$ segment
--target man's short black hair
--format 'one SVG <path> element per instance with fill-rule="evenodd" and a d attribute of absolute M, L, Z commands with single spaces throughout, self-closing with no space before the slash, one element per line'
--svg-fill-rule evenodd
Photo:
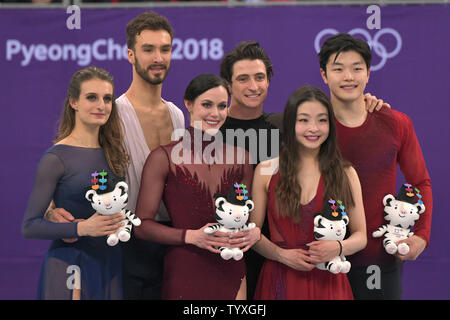
<path fill-rule="evenodd" d="M 259 59 L 264 63 L 266 70 L 267 78 L 269 83 L 273 74 L 272 63 L 269 57 L 266 53 L 264 49 L 260 46 L 258 42 L 254 41 L 244 41 L 239 43 L 236 47 L 225 56 L 221 63 L 220 70 L 220 75 L 230 84 L 232 83 L 233 69 L 234 64 L 239 61 L 244 60 L 255 60 Z"/>
<path fill-rule="evenodd" d="M 330 56 L 336 53 L 335 60 L 336 60 L 340 53 L 343 52 L 354 51 L 360 54 L 364 60 L 368 70 L 371 65 L 371 61 L 372 57 L 370 48 L 368 44 L 364 41 L 360 39 L 354 37 L 348 34 L 340 33 L 329 38 L 324 42 L 318 55 L 319 57 L 320 68 L 326 73 L 326 66 L 329 60 Z"/>

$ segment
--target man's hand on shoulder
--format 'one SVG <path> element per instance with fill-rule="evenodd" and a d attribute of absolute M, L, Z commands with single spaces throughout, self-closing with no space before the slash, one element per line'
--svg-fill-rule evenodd
<path fill-rule="evenodd" d="M 366 109 L 369 113 L 373 113 L 375 111 L 379 111 L 384 106 L 390 108 L 391 108 L 390 104 L 386 103 L 381 99 L 377 99 L 377 97 L 370 94 L 371 93 L 366 93 L 364 96 L 365 103 L 366 105 Z"/>

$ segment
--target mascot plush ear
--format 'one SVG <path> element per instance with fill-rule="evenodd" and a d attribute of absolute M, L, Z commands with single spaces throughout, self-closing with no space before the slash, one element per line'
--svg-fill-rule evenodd
<path fill-rule="evenodd" d="M 254 203 L 253 201 L 249 199 L 250 200 L 246 200 L 245 205 L 248 207 L 249 211 L 249 212 L 253 210 L 254 208 Z"/>
<path fill-rule="evenodd" d="M 253 223 L 246 225 L 250 213 L 254 208 L 254 203 L 248 195 L 248 192 L 245 185 L 235 183 L 229 190 L 227 195 L 219 194 L 214 194 L 216 210 L 215 213 L 215 218 L 218 223 L 204 229 L 204 233 L 211 234 L 217 231 L 231 233 L 235 233 L 244 230 L 248 230 L 257 226 Z M 232 258 L 236 260 L 242 259 L 243 253 L 241 249 L 237 248 L 220 247 L 220 254 L 223 259 L 228 260 Z"/>
<path fill-rule="evenodd" d="M 398 253 L 402 255 L 409 253 L 410 248 L 406 243 L 402 243 L 397 246 L 396 243 L 407 238 L 412 236 L 414 234 L 410 230 L 423 212 L 426 210 L 422 200 L 422 196 L 419 190 L 408 183 L 402 185 L 396 197 L 388 193 L 383 199 L 384 211 L 384 218 L 388 223 L 380 227 L 371 235 L 376 238 L 384 235 L 383 246 L 388 254 L 393 254 Z"/>
<path fill-rule="evenodd" d="M 88 200 L 95 211 L 103 215 L 109 215 L 119 213 L 123 213 L 124 219 L 120 223 L 125 224 L 117 230 L 117 232 L 108 236 L 107 241 L 108 245 L 112 246 L 116 245 L 119 241 L 125 242 L 130 239 L 131 231 L 133 225 L 137 226 L 141 224 L 140 219 L 134 215 L 131 211 L 124 209 L 128 203 L 128 186 L 125 181 L 120 180 L 122 179 L 115 180 L 109 177 L 106 171 L 103 170 L 99 172 L 96 171 L 91 174 L 91 188 L 86 192 L 85 197 Z"/>
<path fill-rule="evenodd" d="M 346 232 L 346 227 L 350 221 L 345 211 L 345 207 L 343 206 L 342 201 L 330 199 L 328 202 L 324 203 L 322 212 L 316 213 L 314 217 L 314 233 L 316 240 L 335 240 L 340 242 L 344 239 Z M 335 257 L 331 260 L 327 262 L 318 264 L 317 268 L 321 270 L 327 270 L 333 273 L 348 273 L 351 267 L 350 262 L 342 255 Z"/>
<path fill-rule="evenodd" d="M 383 205 L 386 206 L 390 206 L 391 201 L 395 200 L 395 197 L 391 194 L 387 194 L 383 199 Z"/>
<path fill-rule="evenodd" d="M 85 198 L 92 203 L 94 201 L 92 200 L 94 196 L 95 195 L 97 194 L 95 190 L 88 190 L 85 195 Z"/>
<path fill-rule="evenodd" d="M 116 185 L 116 188 L 119 188 L 121 190 L 121 194 L 123 195 L 128 193 L 128 185 L 127 183 L 123 181 L 119 181 Z"/>

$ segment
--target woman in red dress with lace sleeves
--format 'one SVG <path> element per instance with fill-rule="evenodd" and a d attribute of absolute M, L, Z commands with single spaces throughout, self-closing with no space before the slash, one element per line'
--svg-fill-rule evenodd
<path fill-rule="evenodd" d="M 344 256 L 350 255 L 364 248 L 367 243 L 364 213 L 360 183 L 355 170 L 342 159 L 336 143 L 336 132 L 331 105 L 326 95 L 318 88 L 307 86 L 298 89 L 292 94 L 286 105 L 283 122 L 284 131 L 280 157 L 260 163 L 256 168 L 253 183 L 252 197 L 256 207 L 250 218 L 258 226 L 262 225 L 267 211 L 271 240 L 262 235 L 260 240 L 253 248 L 266 258 L 259 279 L 254 299 L 353 299 L 352 292 L 346 274 L 341 273 L 335 274 L 315 268 L 318 263 L 326 262 L 339 255 L 341 249 Z M 342 200 L 348 211 L 350 236 L 342 241 L 328 240 L 316 241 L 314 237 L 313 214 L 322 211 L 323 202 L 331 198 Z"/>
<path fill-rule="evenodd" d="M 250 191 L 253 173 L 253 167 L 248 158 L 248 153 L 223 143 L 219 129 L 226 119 L 229 94 L 226 83 L 216 75 L 208 74 L 195 77 L 187 87 L 184 99 L 190 115 L 191 126 L 185 131 L 181 140 L 153 150 L 147 159 L 142 174 L 142 180 L 137 203 L 136 214 L 142 219 L 142 224 L 135 229 L 136 236 L 145 240 L 167 244 L 168 248 L 165 258 L 163 285 L 163 299 L 229 299 L 245 299 L 245 261 L 223 260 L 217 247 L 226 246 L 238 242 L 243 251 L 247 251 L 259 237 L 259 228 L 234 234 L 232 242 L 227 234 L 217 232 L 211 235 L 205 233 L 203 229 L 214 222 L 215 207 L 213 197 L 215 193 L 226 194 L 230 186 L 236 183 L 244 183 Z M 171 218 L 171 227 L 161 224 L 154 220 L 162 199 Z M 231 155 L 225 156 L 230 150 L 235 152 Z"/>

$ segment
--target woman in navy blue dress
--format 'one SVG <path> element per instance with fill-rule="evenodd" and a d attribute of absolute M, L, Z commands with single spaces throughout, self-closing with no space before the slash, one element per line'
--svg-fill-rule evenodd
<path fill-rule="evenodd" d="M 107 246 L 106 236 L 116 231 L 122 218 L 120 212 L 110 216 L 103 216 L 96 212 L 85 198 L 86 187 L 90 184 L 91 173 L 101 170 L 107 170 L 110 178 L 124 177 L 129 160 L 122 141 L 121 128 L 115 104 L 113 78 L 107 71 L 94 67 L 89 67 L 75 73 L 70 82 L 62 116 L 58 135 L 53 146 L 46 151 L 39 162 L 33 187 L 26 210 L 22 226 L 22 234 L 27 238 L 53 240 L 43 262 L 38 287 L 38 299 L 122 299 L 121 258 L 120 246 Z M 72 223 L 56 223 L 48 221 L 43 217 L 52 199 L 58 208 L 64 208 L 76 218 Z"/>

